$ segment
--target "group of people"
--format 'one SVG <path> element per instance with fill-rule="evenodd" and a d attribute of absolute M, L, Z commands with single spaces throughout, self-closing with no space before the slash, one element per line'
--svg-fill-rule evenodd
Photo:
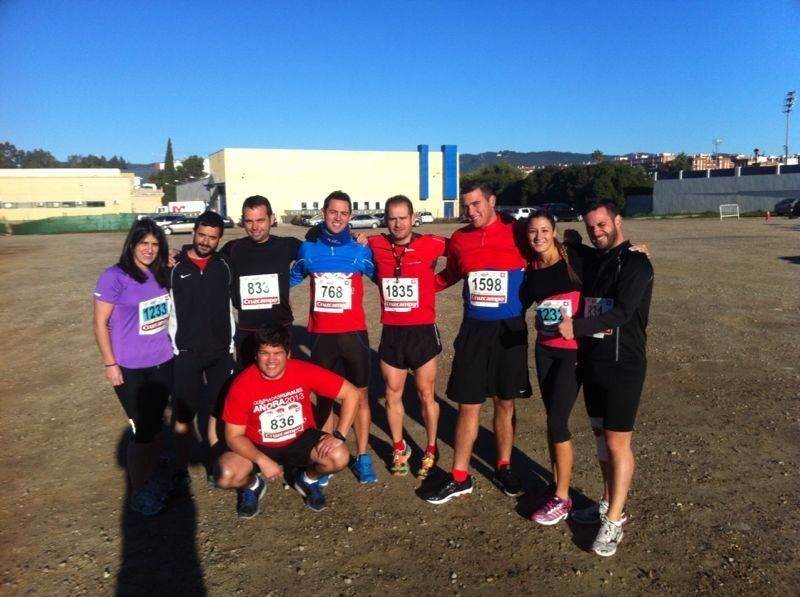
<path fill-rule="evenodd" d="M 580 523 L 601 524 L 592 549 L 601 556 L 613 555 L 623 534 L 625 502 L 633 473 L 632 430 L 647 367 L 644 341 L 654 272 L 646 255 L 633 250 L 624 237 L 622 219 L 612 202 L 589 205 L 584 216 L 591 247 L 584 246 L 574 232 L 570 243 L 559 241 L 553 216 L 537 211 L 525 222 L 508 221 L 495 210 L 496 197 L 488 185 L 476 183 L 462 189 L 462 207 L 470 222 L 449 238 L 413 232 L 413 203 L 402 194 L 387 199 L 384 210 L 389 233 L 354 239 L 349 225 L 352 209 L 349 195 L 335 190 L 324 200 L 321 223 L 302 240 L 271 235 L 272 208 L 266 197 L 252 196 L 243 201 L 242 220 L 247 236 L 219 246 L 224 228 L 221 216 L 209 211 L 197 218 L 191 245 L 171 257 L 163 231 L 148 218 L 135 222 L 128 235 L 119 262 L 102 273 L 95 289 L 95 333 L 107 375 L 130 421 L 133 440 L 127 452 L 132 509 L 149 516 L 160 512 L 175 487 L 188 487 L 188 456 L 200 403 L 208 404 L 209 483 L 237 491 L 237 512 L 242 519 L 256 516 L 269 479 L 287 478 L 314 512 L 327 506 L 323 490 L 334 474 L 350 467 L 360 484 L 376 483 L 377 477 L 369 450 L 371 415 L 368 391 L 370 352 L 363 301 L 365 278 L 378 284 L 382 329 L 378 353 L 385 386 L 386 414 L 393 447 L 389 471 L 398 476 L 410 474 L 412 451 L 404 436 L 404 389 L 409 370 L 413 373 L 426 431 L 426 446 L 414 474 L 424 481 L 421 497 L 437 505 L 473 491 L 469 466 L 483 402 L 493 401 L 496 462 L 493 481 L 507 496 L 522 496 L 524 487 L 510 464 L 514 445 L 515 399 L 533 395 L 528 373 L 528 331 L 524 312 L 535 303 L 537 377 L 547 416 L 547 437 L 553 474 L 552 492 L 531 519 L 548 526 L 570 517 Z M 461 281 L 464 317 L 456 338 L 446 397 L 459 405 L 450 474 L 428 477 L 439 458 L 437 443 L 439 407 L 434 391 L 441 341 L 436 322 L 436 293 Z M 599 503 L 583 511 L 573 509 L 569 494 L 573 456 L 568 420 L 582 383 L 605 487 Z M 292 358 L 290 289 L 309 277 L 310 362 Z M 170 394 L 177 447 L 176 467 L 166 487 L 154 473 L 159 461 L 164 413 Z M 356 452 L 352 457 L 345 439 L 354 428 Z M 438 258 L 446 257 L 446 268 L 436 273 Z M 333 415 L 333 402 L 340 401 L 338 416 Z"/>

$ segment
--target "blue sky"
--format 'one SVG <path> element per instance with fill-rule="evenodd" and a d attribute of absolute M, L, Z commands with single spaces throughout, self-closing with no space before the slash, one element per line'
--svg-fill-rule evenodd
<path fill-rule="evenodd" d="M 205 155 L 223 147 L 249 147 L 414 150 L 417 144 L 457 144 L 460 152 L 553 150 L 616 153 L 635 151 L 711 152 L 713 137 L 722 139 L 719 151 L 782 153 L 784 120 L 781 108 L 786 91 L 800 87 L 800 0 L 672 2 L 622 1 L 536 2 L 334 1 L 322 2 L 100 1 L 0 0 L 0 138 L 25 149 L 45 148 L 62 160 L 70 153 L 118 154 L 135 163 L 162 160 L 167 137 L 172 137 L 176 156 Z M 800 105 L 792 121 L 792 152 L 800 151 Z"/>

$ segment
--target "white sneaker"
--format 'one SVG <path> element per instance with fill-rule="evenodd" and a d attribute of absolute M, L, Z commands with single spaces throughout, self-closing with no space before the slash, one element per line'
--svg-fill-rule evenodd
<path fill-rule="evenodd" d="M 623 526 L 621 522 L 613 522 L 609 520 L 604 515 L 600 528 L 592 546 L 592 550 L 598 555 L 605 557 L 613 556 L 617 552 L 617 547 L 624 535 L 623 530 Z"/>
<path fill-rule="evenodd" d="M 585 525 L 589 525 L 598 524 L 603 517 L 607 515 L 609 508 L 609 502 L 602 497 L 598 503 L 585 508 L 572 510 L 570 514 L 570 519 L 578 524 Z M 628 521 L 628 517 L 627 513 L 623 512 L 619 522 L 625 525 Z"/>

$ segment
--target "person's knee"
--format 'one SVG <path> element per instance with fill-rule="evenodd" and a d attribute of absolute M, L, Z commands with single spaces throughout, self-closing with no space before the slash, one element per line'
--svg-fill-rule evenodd
<path fill-rule="evenodd" d="M 611 432 L 605 431 L 604 436 L 610 455 L 619 456 L 629 454 L 631 451 L 631 434 L 627 432 Z"/>
<path fill-rule="evenodd" d="M 548 429 L 551 443 L 559 443 L 571 440 L 571 435 L 568 427 L 565 421 L 560 418 L 548 417 Z"/>
<path fill-rule="evenodd" d="M 603 419 L 600 417 L 592 417 L 590 420 L 593 432 L 595 436 L 597 457 L 600 462 L 608 462 L 609 458 L 609 452 L 604 431 L 603 430 Z"/>
<path fill-rule="evenodd" d="M 217 462 L 215 474 L 217 488 L 226 489 L 236 488 L 242 485 L 243 480 L 242 477 L 248 476 L 242 474 L 242 471 L 227 459 L 223 457 Z"/>
<path fill-rule="evenodd" d="M 336 449 L 332 450 L 329 456 L 329 465 L 333 472 L 337 472 L 343 470 L 349 465 L 350 455 L 349 451 L 345 445 L 340 445 Z"/>
<path fill-rule="evenodd" d="M 515 409 L 515 405 L 514 400 L 504 400 L 496 398 L 494 402 L 495 409 L 499 412 L 507 416 L 513 415 Z"/>

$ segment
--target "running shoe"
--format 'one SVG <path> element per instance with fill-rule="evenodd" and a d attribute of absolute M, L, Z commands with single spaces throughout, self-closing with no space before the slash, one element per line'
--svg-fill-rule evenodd
<path fill-rule="evenodd" d="M 153 483 L 149 482 L 131 495 L 130 506 L 132 510 L 145 516 L 152 516 L 156 515 L 162 511 L 165 505 L 165 500 L 160 492 L 158 491 Z"/>
<path fill-rule="evenodd" d="M 420 467 L 416 473 L 416 477 L 421 480 L 427 479 L 429 473 L 436 463 L 438 456 L 430 453 L 431 452 L 426 452 L 422 458 Z"/>
<path fill-rule="evenodd" d="M 616 553 L 618 545 L 621 541 L 624 535 L 623 530 L 623 526 L 621 522 L 612 522 L 603 515 L 601 526 L 595 539 L 592 546 L 592 550 L 598 555 L 605 557 L 613 556 Z"/>
<path fill-rule="evenodd" d="M 433 489 L 425 499 L 427 502 L 438 505 L 443 504 L 454 498 L 465 496 L 469 494 L 473 491 L 473 483 L 470 475 L 464 481 L 459 483 L 453 479 L 452 475 L 447 475 L 440 486 Z"/>
<path fill-rule="evenodd" d="M 294 486 L 297 491 L 304 497 L 306 506 L 313 511 L 320 512 L 326 508 L 326 500 L 318 481 L 312 482 L 306 481 L 304 471 L 298 470 Z"/>
<path fill-rule="evenodd" d="M 607 515 L 609 508 L 609 502 L 602 497 L 598 503 L 581 509 L 573 510 L 570 515 L 570 519 L 578 524 L 585 525 L 591 525 L 600 523 L 601 519 Z M 619 521 L 625 525 L 628 521 L 628 515 L 624 511 Z"/>
<path fill-rule="evenodd" d="M 531 520 L 539 524 L 547 526 L 555 525 L 568 517 L 572 506 L 572 502 L 569 498 L 563 499 L 554 495 L 538 509 L 531 515 Z"/>
<path fill-rule="evenodd" d="M 321 475 L 318 480 L 317 482 L 319 486 L 323 488 L 327 486 L 334 475 L 333 473 L 328 473 L 330 474 Z"/>
<path fill-rule="evenodd" d="M 393 452 L 392 463 L 390 467 L 390 472 L 395 476 L 406 476 L 409 472 L 409 468 L 408 461 L 412 452 L 410 447 L 406 444 L 404 449 L 399 450 L 395 449 Z"/>
<path fill-rule="evenodd" d="M 522 496 L 524 492 L 520 481 L 516 474 L 511 469 L 510 465 L 506 465 L 498 469 L 496 469 L 492 480 L 507 496 L 514 497 Z"/>
<path fill-rule="evenodd" d="M 374 471 L 371 457 L 367 454 L 361 454 L 354 459 L 351 465 L 353 471 L 358 480 L 362 484 L 372 484 L 377 482 L 377 476 Z"/>
<path fill-rule="evenodd" d="M 257 479 L 258 483 L 255 489 L 246 488 L 237 490 L 237 514 L 240 519 L 250 519 L 256 516 L 260 510 L 260 501 L 263 497 L 267 489 L 266 481 L 257 475 Z"/>

